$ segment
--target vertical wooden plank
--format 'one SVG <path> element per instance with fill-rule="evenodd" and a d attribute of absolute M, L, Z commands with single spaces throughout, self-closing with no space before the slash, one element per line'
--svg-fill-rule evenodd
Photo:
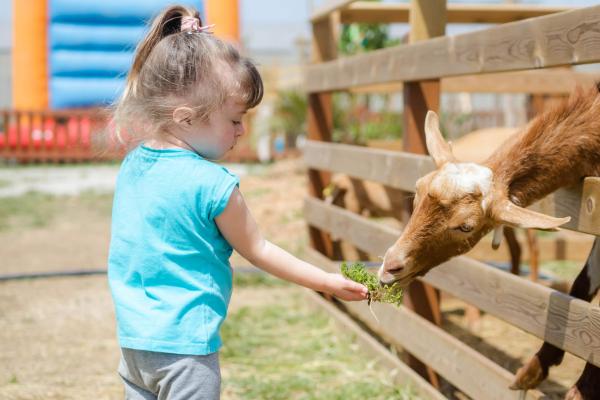
<path fill-rule="evenodd" d="M 331 93 L 309 93 L 308 104 L 308 139 L 331 142 L 331 134 L 333 126 L 332 97 Z M 337 52 L 339 21 L 339 13 L 336 12 L 314 22 L 312 26 L 314 62 L 323 62 L 337 58 Z M 309 225 L 309 233 L 312 247 L 332 259 L 337 260 L 341 259 L 341 251 L 339 243 L 334 243 L 329 234 Z M 330 172 L 308 169 L 309 191 L 311 196 L 323 199 L 323 190 L 330 182 L 331 176 Z"/>
<path fill-rule="evenodd" d="M 404 99 L 404 130 L 403 145 L 404 151 L 420 154 L 427 154 L 425 142 L 424 125 L 425 117 L 428 110 L 439 111 L 440 79 L 416 82 L 405 82 L 403 87 Z M 412 0 L 409 18 L 411 27 L 410 34 L 410 43 L 444 35 L 446 22 L 446 0 Z M 437 325 L 441 325 L 440 300 L 439 291 L 432 287 L 419 281 L 416 281 L 410 285 L 405 298 L 405 305 L 424 318 Z M 408 359 L 408 364 L 435 387 L 440 388 L 439 378 L 433 369 L 411 355 Z M 412 212 L 412 203 L 411 198 L 407 196 L 405 201 L 406 219 Z"/>

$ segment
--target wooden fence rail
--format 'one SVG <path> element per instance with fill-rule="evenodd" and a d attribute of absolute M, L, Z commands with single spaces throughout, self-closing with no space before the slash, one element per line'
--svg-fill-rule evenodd
<path fill-rule="evenodd" d="M 517 4 L 455 4 L 449 3 L 447 7 L 447 23 L 506 23 L 529 18 L 533 18 L 569 10 L 569 8 L 563 7 Z M 357 1 L 339 8 L 341 24 L 358 23 L 401 23 L 409 21 L 410 9 L 410 4 L 406 3 L 395 4 L 391 3 L 381 3 Z"/>
<path fill-rule="evenodd" d="M 353 87 L 400 81 L 416 81 L 461 75 L 543 68 L 574 64 L 598 62 L 598 51 L 597 44 L 600 39 L 600 30 L 594 28 L 600 24 L 600 5 L 542 17 L 505 24 L 485 30 L 454 36 L 441 37 L 409 45 L 402 45 L 308 66 L 305 71 L 305 85 L 308 92 L 324 92 L 336 90 L 346 90 Z"/>

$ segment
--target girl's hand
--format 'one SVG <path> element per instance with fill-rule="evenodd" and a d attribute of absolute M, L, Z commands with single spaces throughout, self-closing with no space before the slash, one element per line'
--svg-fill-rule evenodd
<path fill-rule="evenodd" d="M 339 274 L 329 273 L 328 274 L 325 284 L 325 291 L 345 301 L 353 301 L 366 300 L 368 296 L 368 289 L 363 285 L 348 279 Z"/>

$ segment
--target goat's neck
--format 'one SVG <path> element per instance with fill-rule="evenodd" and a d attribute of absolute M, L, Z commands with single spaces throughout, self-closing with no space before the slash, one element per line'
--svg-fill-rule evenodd
<path fill-rule="evenodd" d="M 519 134 L 502 145 L 485 163 L 493 172 L 496 183 L 503 187 L 510 199 L 521 206 L 527 206 L 561 187 L 573 185 L 586 176 L 600 176 L 600 95 L 591 92 L 587 94 L 578 93 L 558 108 L 551 110 L 535 119 Z"/>

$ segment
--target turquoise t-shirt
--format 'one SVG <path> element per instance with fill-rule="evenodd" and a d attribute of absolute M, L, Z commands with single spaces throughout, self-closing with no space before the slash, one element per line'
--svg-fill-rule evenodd
<path fill-rule="evenodd" d="M 116 311 L 120 347 L 168 353 L 202 355 L 216 352 L 222 345 L 219 330 L 226 314 L 232 288 L 232 272 L 229 262 L 232 249 L 218 229 L 215 219 L 225 208 L 234 188 L 239 185 L 239 179 L 225 168 L 205 159 L 193 152 L 182 149 L 158 150 L 138 145 L 123 161 L 117 180 L 113 208 L 108 278 Z"/>

